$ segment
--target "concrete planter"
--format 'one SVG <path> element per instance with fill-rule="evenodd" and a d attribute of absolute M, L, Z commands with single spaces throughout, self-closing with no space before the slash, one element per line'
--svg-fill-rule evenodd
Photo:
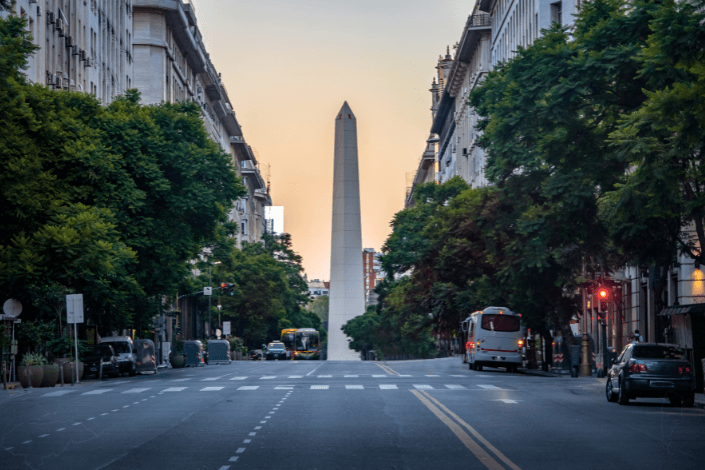
<path fill-rule="evenodd" d="M 51 364 L 42 366 L 44 370 L 43 375 L 43 379 L 40 387 L 54 387 L 59 380 L 60 372 L 59 366 L 55 364 Z"/>
<path fill-rule="evenodd" d="M 31 379 L 31 386 L 35 388 L 40 387 L 42 383 L 44 372 L 44 366 L 21 366 L 17 367 L 17 373 L 20 383 L 23 388 L 28 388 L 30 384 L 30 377 Z"/>
<path fill-rule="evenodd" d="M 182 354 L 176 354 L 171 356 L 170 361 L 172 367 L 175 368 L 183 368 L 185 364 L 185 356 Z"/>
<path fill-rule="evenodd" d="M 64 362 L 60 365 L 63 367 L 64 383 L 69 384 L 72 382 L 72 374 L 75 374 L 75 362 Z M 75 381 L 79 381 L 83 375 L 84 369 L 84 365 L 81 361 L 78 365 L 78 377 Z"/>

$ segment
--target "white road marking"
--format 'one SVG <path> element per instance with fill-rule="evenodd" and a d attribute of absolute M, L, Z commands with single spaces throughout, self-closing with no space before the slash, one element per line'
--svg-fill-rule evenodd
<path fill-rule="evenodd" d="M 380 384 L 379 387 L 384 390 L 398 389 L 397 385 L 389 384 Z"/>
<path fill-rule="evenodd" d="M 49 434 L 44 434 L 37 437 L 42 438 L 49 436 Z"/>
<path fill-rule="evenodd" d="M 128 408 L 129 406 L 130 405 L 127 405 L 123 406 L 123 408 Z"/>
<path fill-rule="evenodd" d="M 115 410 L 111 410 L 111 412 L 116 412 L 120 410 L 118 409 L 113 409 Z"/>
<path fill-rule="evenodd" d="M 440 377 L 440 375 L 426 375 L 426 377 Z"/>
<path fill-rule="evenodd" d="M 182 378 L 180 379 L 176 379 L 170 381 L 181 382 L 193 380 L 190 378 Z"/>
<path fill-rule="evenodd" d="M 358 375 L 344 375 L 345 378 L 357 378 L 360 376 Z"/>
<path fill-rule="evenodd" d="M 218 469 L 221 470 L 227 470 L 231 467 L 228 465 L 224 465 L 226 466 L 222 466 Z"/>
<path fill-rule="evenodd" d="M 138 402 L 134 402 L 133 405 L 140 404 L 139 400 Z"/>
<path fill-rule="evenodd" d="M 234 462 L 238 460 L 238 457 L 236 456 L 234 456 L 229 459 L 230 462 Z M 229 466 L 228 467 L 229 469 Z"/>
<path fill-rule="evenodd" d="M 388 377 L 388 375 L 372 375 L 373 378 L 383 378 Z"/>
<path fill-rule="evenodd" d="M 292 386 L 278 386 L 274 388 L 277 390 L 289 390 L 295 388 Z"/>
<path fill-rule="evenodd" d="M 246 444 L 251 442 L 251 439 L 246 439 L 242 442 Z"/>
<path fill-rule="evenodd" d="M 463 378 L 467 376 L 463 375 L 449 375 L 452 377 L 463 377 Z"/>
<path fill-rule="evenodd" d="M 256 432 L 251 432 L 250 431 L 249 436 L 255 436 L 256 434 Z"/>
<path fill-rule="evenodd" d="M 476 386 L 489 390 L 496 390 L 500 389 L 499 387 L 492 385 L 485 385 L 479 384 Z"/>
<path fill-rule="evenodd" d="M 255 390 L 259 388 L 259 386 L 243 386 L 241 387 L 240 387 L 236 390 Z"/>
<path fill-rule="evenodd" d="M 121 393 L 141 393 L 147 390 L 149 390 L 149 388 L 135 388 L 133 389 L 128 390 L 124 392 Z"/>
<path fill-rule="evenodd" d="M 61 396 L 70 393 L 74 392 L 74 390 L 66 390 L 62 391 L 57 391 L 49 393 L 42 395 L 44 397 L 48 397 Z"/>
<path fill-rule="evenodd" d="M 413 385 L 414 388 L 421 390 L 432 390 L 433 388 L 431 385 L 423 384 L 419 385 Z"/>
<path fill-rule="evenodd" d="M 221 376 L 217 377 L 213 377 L 204 379 L 201 381 L 213 381 L 221 379 L 221 378 L 225 376 Z"/>
<path fill-rule="evenodd" d="M 60 428 L 55 431 L 59 432 L 64 430 L 67 428 Z"/>
<path fill-rule="evenodd" d="M 519 403 L 515 400 L 507 399 L 498 399 L 493 401 L 500 401 L 504 403 L 511 404 L 517 404 Z"/>
<path fill-rule="evenodd" d="M 266 424 L 266 421 L 260 421 L 260 424 Z"/>
<path fill-rule="evenodd" d="M 397 377 L 412 377 L 412 375 L 397 375 Z"/>
<path fill-rule="evenodd" d="M 5 448 L 6 451 L 8 451 L 14 448 L 14 446 L 12 447 Z"/>
<path fill-rule="evenodd" d="M 243 453 L 245 450 L 245 448 L 238 448 L 236 452 L 237 453 Z"/>
<path fill-rule="evenodd" d="M 262 426 L 256 426 L 254 429 L 258 430 L 262 428 Z"/>
<path fill-rule="evenodd" d="M 450 384 L 452 385 L 445 385 L 448 389 L 457 390 L 462 390 L 466 389 L 464 386 L 460 385 L 454 385 Z"/>
<path fill-rule="evenodd" d="M 248 378 L 249 377 L 234 377 L 230 379 L 228 380 L 244 380 Z"/>
<path fill-rule="evenodd" d="M 96 395 L 105 393 L 114 390 L 112 389 L 102 389 L 98 390 L 94 390 L 80 394 L 83 395 Z"/>
<path fill-rule="evenodd" d="M 162 392 L 179 392 L 184 390 L 188 387 L 172 387 L 162 390 Z"/>
<path fill-rule="evenodd" d="M 350 390 L 351 389 L 359 390 L 364 389 L 363 385 L 345 385 L 346 389 Z"/>
<path fill-rule="evenodd" d="M 21 444 L 26 444 L 32 442 L 32 440 L 29 440 L 24 442 Z"/>
<path fill-rule="evenodd" d="M 76 422 L 78 423 L 73 423 L 73 426 L 76 426 L 82 424 L 81 422 Z"/>
<path fill-rule="evenodd" d="M 200 390 L 201 391 L 218 391 L 223 389 L 225 387 L 206 387 Z"/>
<path fill-rule="evenodd" d="M 307 376 L 311 375 L 311 374 L 323 365 L 324 364 L 321 364 L 315 368 L 305 375 Z"/>
<path fill-rule="evenodd" d="M 96 418 L 94 417 L 90 417 L 92 418 L 88 418 L 87 420 L 93 420 Z"/>
<path fill-rule="evenodd" d="M 315 389 L 318 390 L 325 390 L 329 389 L 329 385 L 313 385 L 309 388 L 313 390 Z"/>
<path fill-rule="evenodd" d="M 109 413 L 102 413 L 101 416 L 107 415 Z"/>
<path fill-rule="evenodd" d="M 319 375 L 318 378 L 332 378 L 332 375 Z"/>
<path fill-rule="evenodd" d="M 259 378 L 261 379 L 259 380 L 267 380 L 274 379 L 277 377 L 275 376 L 263 376 Z"/>
<path fill-rule="evenodd" d="M 291 375 L 293 376 L 289 376 L 287 377 L 291 379 L 296 378 L 303 378 L 303 376 L 299 375 Z"/>

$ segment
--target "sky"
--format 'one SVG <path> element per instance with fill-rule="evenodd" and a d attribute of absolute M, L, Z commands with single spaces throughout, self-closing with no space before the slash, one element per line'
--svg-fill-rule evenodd
<path fill-rule="evenodd" d="M 426 144 L 431 124 L 431 95 L 429 91 L 439 56 L 459 40 L 475 0 L 190 0 L 195 7 L 198 25 L 211 58 L 224 83 L 246 140 L 254 148 L 263 178 L 269 177 L 273 204 L 284 206 L 284 230 L 292 235 L 294 250 L 300 254 L 309 279 L 329 280 L 335 117 L 346 100 L 357 117 L 363 247 L 380 250 L 390 233 L 392 217 L 404 206 L 407 173 L 414 173 Z"/>

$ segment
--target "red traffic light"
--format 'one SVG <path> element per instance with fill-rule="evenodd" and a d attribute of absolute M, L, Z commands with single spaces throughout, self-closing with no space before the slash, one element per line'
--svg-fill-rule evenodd
<path fill-rule="evenodd" d="M 227 288 L 227 283 L 221 283 L 221 289 L 223 289 Z"/>
<path fill-rule="evenodd" d="M 608 293 L 606 289 L 600 289 L 598 294 L 600 298 L 604 299 L 608 297 Z"/>

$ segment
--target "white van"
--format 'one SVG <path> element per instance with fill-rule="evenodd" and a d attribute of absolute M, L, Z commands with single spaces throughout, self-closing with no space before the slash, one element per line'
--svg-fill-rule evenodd
<path fill-rule="evenodd" d="M 466 338 L 466 360 L 471 370 L 481 371 L 483 366 L 498 367 L 504 367 L 509 372 L 514 372 L 522 364 L 523 330 L 521 326 L 521 315 L 513 312 L 505 307 L 489 307 L 481 311 L 474 312 L 462 323 L 461 328 Z"/>
<path fill-rule="evenodd" d="M 136 375 L 137 352 L 131 338 L 127 336 L 112 336 L 108 337 L 103 337 L 100 342 L 101 345 L 107 343 L 111 345 L 118 357 L 118 362 L 120 373 L 127 373 L 131 376 Z"/>

